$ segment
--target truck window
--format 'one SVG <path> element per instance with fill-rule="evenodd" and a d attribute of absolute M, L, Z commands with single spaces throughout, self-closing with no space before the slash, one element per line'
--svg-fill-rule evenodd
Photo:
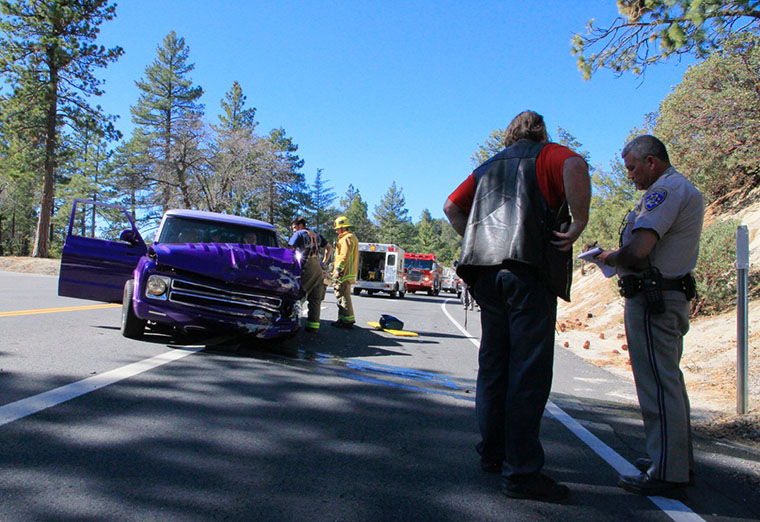
<path fill-rule="evenodd" d="M 162 228 L 160 237 L 157 239 L 157 243 L 196 243 L 200 242 L 241 243 L 272 247 L 277 247 L 277 239 L 274 231 L 267 229 L 243 226 L 226 222 L 206 221 L 175 216 L 168 216 Z"/>
<path fill-rule="evenodd" d="M 387 258 L 387 265 L 391 266 L 395 266 L 396 261 L 395 260 L 395 254 L 389 254 Z"/>

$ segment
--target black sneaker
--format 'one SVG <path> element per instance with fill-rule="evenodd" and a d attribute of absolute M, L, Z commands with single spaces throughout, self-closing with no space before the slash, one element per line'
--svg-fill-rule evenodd
<path fill-rule="evenodd" d="M 502 487 L 502 493 L 508 497 L 526 499 L 545 501 L 558 501 L 566 499 L 569 493 L 569 488 L 562 484 L 558 483 L 546 475 L 539 473 L 539 474 L 517 479 L 504 479 Z"/>
<path fill-rule="evenodd" d="M 652 465 L 651 459 L 644 457 L 642 458 L 637 458 L 634 463 L 634 465 L 637 469 L 643 473 L 646 473 Z M 695 474 L 693 470 L 689 470 L 689 475 L 688 486 L 695 486 L 696 484 Z"/>

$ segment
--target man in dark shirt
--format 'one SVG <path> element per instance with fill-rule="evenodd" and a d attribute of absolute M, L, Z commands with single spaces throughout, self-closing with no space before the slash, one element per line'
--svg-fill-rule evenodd
<path fill-rule="evenodd" d="M 301 258 L 302 269 L 301 278 L 301 283 L 308 301 L 308 315 L 305 330 L 311 333 L 319 332 L 321 305 L 325 295 L 324 275 L 322 266 L 327 263 L 332 255 L 332 246 L 326 241 L 322 235 L 307 228 L 305 219 L 299 216 L 290 224 L 294 233 L 290 239 L 288 245 L 296 249 Z M 324 254 L 321 265 L 319 258 L 319 248 L 324 248 Z"/>

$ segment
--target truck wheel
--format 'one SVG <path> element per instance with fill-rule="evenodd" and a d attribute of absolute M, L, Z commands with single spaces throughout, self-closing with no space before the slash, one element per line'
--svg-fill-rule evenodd
<path fill-rule="evenodd" d="M 353 295 L 359 296 L 361 293 L 361 289 L 359 288 L 354 287 L 352 291 L 353 293 Z"/>
<path fill-rule="evenodd" d="M 135 315 L 132 304 L 134 289 L 134 281 L 130 279 L 125 284 L 123 296 L 122 311 L 121 332 L 124 337 L 134 339 L 138 339 L 142 337 L 145 329 L 146 321 L 139 318 Z"/>

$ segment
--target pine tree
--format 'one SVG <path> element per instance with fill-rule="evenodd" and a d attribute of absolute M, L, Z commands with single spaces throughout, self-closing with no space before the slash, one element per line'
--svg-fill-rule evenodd
<path fill-rule="evenodd" d="M 202 197 L 202 206 L 212 211 L 260 217 L 251 210 L 251 201 L 265 180 L 264 150 L 270 149 L 268 141 L 256 134 L 255 108 L 246 108 L 246 98 L 239 83 L 235 81 L 221 102 L 221 112 L 218 125 L 213 126 L 216 135 L 211 147 L 210 168 L 199 175 Z"/>
<path fill-rule="evenodd" d="M 198 102 L 203 93 L 202 87 L 193 85 L 189 75 L 194 68 L 194 64 L 188 63 L 189 49 L 184 39 L 171 30 L 157 49 L 157 59 L 146 68 L 144 78 L 135 82 L 141 92 L 137 104 L 131 108 L 132 120 L 136 127 L 132 140 L 135 148 L 140 151 L 147 163 L 142 169 L 159 189 L 157 204 L 165 209 L 175 202 L 187 207 L 193 207 L 195 202 L 191 193 L 190 178 L 194 173 L 199 154 L 199 142 L 202 138 L 203 126 L 199 119 L 203 116 L 204 106 Z"/>
<path fill-rule="evenodd" d="M 423 253 L 435 253 L 437 256 L 443 247 L 439 225 L 432 217 L 428 209 L 424 209 L 419 222 L 415 226 L 416 232 L 415 251 Z"/>
<path fill-rule="evenodd" d="M 415 241 L 415 230 L 407 211 L 403 190 L 397 187 L 394 180 L 379 204 L 375 206 L 373 216 L 378 228 L 378 237 L 380 242 L 397 244 L 406 250 L 413 248 Z"/>
<path fill-rule="evenodd" d="M 265 220 L 273 224 L 279 223 L 285 227 L 289 226 L 294 213 L 298 210 L 298 193 L 302 192 L 305 185 L 305 179 L 300 170 L 305 162 L 296 154 L 298 147 L 282 128 L 276 128 L 271 131 L 267 139 L 268 146 L 264 153 L 265 169 L 263 182 L 259 195 L 259 207 L 263 214 Z"/>
<path fill-rule="evenodd" d="M 115 4 L 109 5 L 108 0 L 51 0 L 36 2 L 2 0 L 0 4 L 0 28 L 4 34 L 0 41 L 0 68 L 4 73 L 5 80 L 11 85 L 19 105 L 29 111 L 42 111 L 43 117 L 36 123 L 40 135 L 44 136 L 44 161 L 42 180 L 42 191 L 33 253 L 34 257 L 46 257 L 48 253 L 50 222 L 53 212 L 55 180 L 61 130 L 65 124 L 76 130 L 102 128 L 109 137 L 114 138 L 118 136 L 111 123 L 111 119 L 102 114 L 99 108 L 89 106 L 88 97 L 102 95 L 102 81 L 95 78 L 93 70 L 116 60 L 124 51 L 119 47 L 106 49 L 93 43 L 99 32 L 99 25 L 115 17 Z"/>
<path fill-rule="evenodd" d="M 331 216 L 335 215 L 335 210 L 331 207 L 337 197 L 335 193 L 327 184 L 327 180 L 323 180 L 322 175 L 323 169 L 317 169 L 315 180 L 310 189 L 311 211 L 309 218 L 310 227 L 323 235 L 327 234 L 332 228 Z"/>
<path fill-rule="evenodd" d="M 225 94 L 225 98 L 221 102 L 222 114 L 219 115 L 220 124 L 220 128 L 231 131 L 246 129 L 253 131 L 258 124 L 255 120 L 256 108 L 245 108 L 247 98 L 243 93 L 242 88 L 238 82 L 234 81 L 230 91 Z"/>
<path fill-rule="evenodd" d="M 348 219 L 353 231 L 357 236 L 360 242 L 380 242 L 377 227 L 372 223 L 368 217 L 368 204 L 362 200 L 361 196 L 357 190 L 352 201 L 348 207 L 343 213 Z M 352 186 L 349 190 L 354 188 Z"/>

